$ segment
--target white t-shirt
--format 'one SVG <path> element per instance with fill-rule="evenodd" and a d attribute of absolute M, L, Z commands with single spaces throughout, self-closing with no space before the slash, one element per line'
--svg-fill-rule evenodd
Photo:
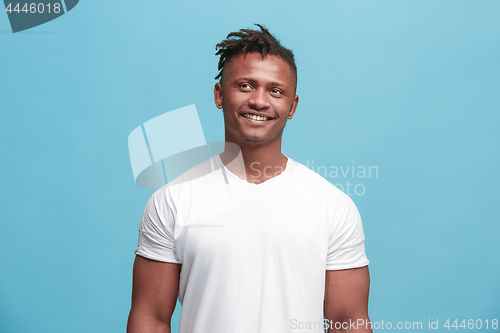
<path fill-rule="evenodd" d="M 365 254 L 363 227 L 357 208 L 349 197 L 315 172 L 289 158 L 285 169 L 282 173 L 258 185 L 239 178 L 225 167 L 217 154 L 156 191 L 149 200 L 139 226 L 139 240 L 135 254 L 158 261 L 182 264 L 178 297 L 182 305 L 179 333 L 258 333 L 323 332 L 323 304 L 325 285 L 325 270 L 340 270 L 369 265 Z"/>

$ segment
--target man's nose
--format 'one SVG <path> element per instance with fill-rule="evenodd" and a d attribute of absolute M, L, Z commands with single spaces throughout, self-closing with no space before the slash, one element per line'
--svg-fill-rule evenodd
<path fill-rule="evenodd" d="M 255 91 L 254 91 L 251 97 L 248 101 L 250 109 L 251 108 L 257 110 L 265 109 L 269 107 L 270 106 L 269 97 L 266 90 L 260 89 Z"/>

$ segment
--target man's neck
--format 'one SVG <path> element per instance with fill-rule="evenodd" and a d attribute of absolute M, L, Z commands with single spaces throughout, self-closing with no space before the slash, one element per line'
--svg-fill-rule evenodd
<path fill-rule="evenodd" d="M 257 143 L 243 144 L 238 145 L 229 143 L 221 155 L 221 159 L 224 164 L 229 170 L 240 178 L 246 180 L 251 183 L 261 183 L 278 175 L 285 170 L 287 163 L 287 157 L 281 153 L 281 140 L 272 144 L 261 144 Z"/>

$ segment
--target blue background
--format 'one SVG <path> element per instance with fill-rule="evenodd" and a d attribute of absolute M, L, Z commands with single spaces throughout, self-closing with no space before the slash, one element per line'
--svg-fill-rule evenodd
<path fill-rule="evenodd" d="M 217 65 L 214 46 L 230 32 L 261 22 L 297 55 L 300 103 L 296 114 L 285 130 L 283 152 L 299 162 L 328 166 L 378 166 L 378 177 L 328 179 L 334 182 L 363 183 L 365 194 L 352 196 L 363 217 L 371 273 L 370 316 L 373 322 L 422 322 L 425 330 L 429 320 L 439 319 L 440 331 L 446 319 L 490 319 L 500 319 L 499 207 L 498 202 L 499 173 L 500 41 L 500 1 L 351 0 L 267 2 L 201 1 L 156 1 L 127 2 L 114 0 L 97 2 L 81 1 L 69 14 L 23 33 L 11 34 L 6 12 L 0 15 L 1 208 L 2 246 L 0 285 L 0 332 L 124 332 L 130 306 L 132 271 L 139 219 L 152 192 L 135 186 L 128 154 L 127 137 L 132 130 L 155 115 L 196 103 L 207 141 L 223 141 L 223 117 L 212 101 Z M 173 321 L 173 332 L 177 332 L 178 308 Z"/>

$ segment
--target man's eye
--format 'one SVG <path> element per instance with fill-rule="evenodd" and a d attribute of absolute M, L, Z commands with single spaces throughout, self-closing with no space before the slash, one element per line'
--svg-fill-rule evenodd
<path fill-rule="evenodd" d="M 250 85 L 245 83 L 243 83 L 239 86 L 242 88 L 250 88 Z"/>
<path fill-rule="evenodd" d="M 281 94 L 282 93 L 281 90 L 274 88 L 276 89 L 272 89 L 271 92 L 277 94 Z"/>

